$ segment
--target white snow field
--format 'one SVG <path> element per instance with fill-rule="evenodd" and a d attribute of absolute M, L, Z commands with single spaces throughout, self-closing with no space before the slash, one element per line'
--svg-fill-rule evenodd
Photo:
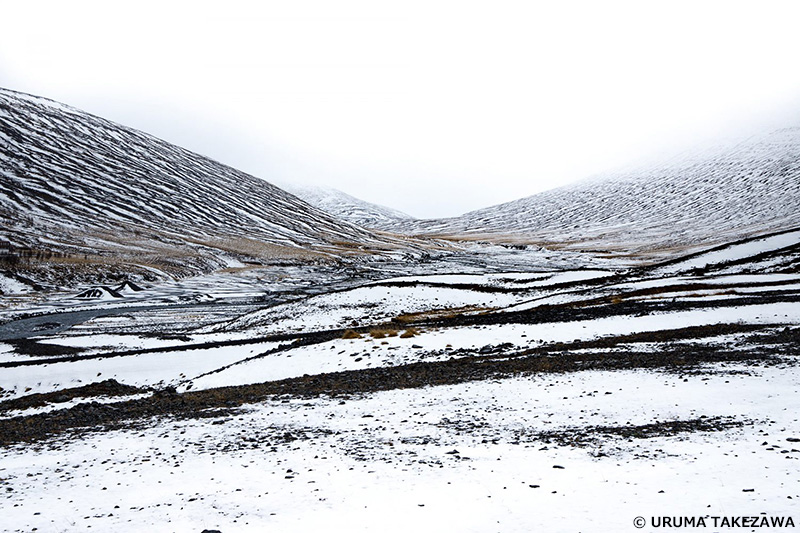
<path fill-rule="evenodd" d="M 212 528 L 222 531 L 503 531 L 606 532 L 633 531 L 636 517 L 686 516 L 725 517 L 760 516 L 798 518 L 796 501 L 800 496 L 800 442 L 786 440 L 799 438 L 800 380 L 794 368 L 708 367 L 709 374 L 683 376 L 642 371 L 592 371 L 466 383 L 459 385 L 379 392 L 345 399 L 327 398 L 266 401 L 235 415 L 196 421 L 156 420 L 142 428 L 89 435 L 80 439 L 6 448 L 0 451 L 3 523 L 5 531 L 199 531 Z M 656 421 L 697 419 L 707 415 L 743 424 L 724 431 L 703 431 L 648 438 L 607 437 L 580 447 L 542 441 L 541 434 L 566 429 L 646 425 Z"/>

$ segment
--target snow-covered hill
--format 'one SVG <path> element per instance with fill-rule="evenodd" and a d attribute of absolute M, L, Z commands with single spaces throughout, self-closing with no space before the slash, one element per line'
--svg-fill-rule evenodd
<path fill-rule="evenodd" d="M 202 156 L 143 133 L 49 100 L 0 88 L 0 245 L 16 250 L 17 257 L 55 260 L 75 266 L 102 256 L 103 269 L 120 262 L 182 273 L 239 265 L 241 260 L 260 262 L 291 258 L 315 258 L 400 249 L 404 244 L 332 217 L 269 183 Z"/>
<path fill-rule="evenodd" d="M 365 201 L 333 188 L 320 186 L 279 183 L 280 187 L 318 208 L 339 218 L 366 228 L 383 229 L 393 227 L 397 224 L 412 220 L 411 216 L 399 211 L 380 205 Z"/>
<path fill-rule="evenodd" d="M 548 243 L 576 249 L 643 253 L 650 250 L 685 249 L 698 245 L 716 244 L 771 231 L 777 231 L 800 225 L 800 128 L 789 128 L 744 140 L 731 148 L 708 150 L 637 170 L 602 176 L 507 203 L 471 212 L 455 218 L 398 224 L 393 227 L 396 231 L 444 235 L 522 243 Z"/>

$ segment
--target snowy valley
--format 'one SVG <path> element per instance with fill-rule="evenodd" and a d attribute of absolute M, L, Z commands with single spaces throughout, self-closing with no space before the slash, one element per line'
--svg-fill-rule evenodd
<path fill-rule="evenodd" d="M 800 217 L 800 135 L 792 129 L 740 145 L 731 152 L 662 166 L 642 175 L 594 180 L 448 220 L 422 221 L 325 190 L 287 191 L 151 137 L 44 99 L 0 90 L 0 430 L 0 514 L 5 531 L 372 531 L 651 531 L 657 517 L 794 519 L 800 491 Z"/>

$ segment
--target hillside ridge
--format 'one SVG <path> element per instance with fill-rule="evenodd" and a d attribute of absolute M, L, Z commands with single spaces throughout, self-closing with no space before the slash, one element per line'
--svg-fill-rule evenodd
<path fill-rule="evenodd" d="M 85 258 L 102 256 L 105 264 L 116 260 L 188 273 L 253 262 L 290 258 L 307 260 L 410 249 L 406 242 L 377 234 L 329 215 L 264 180 L 144 133 L 44 98 L 0 89 L 0 242 L 29 256 Z"/>
<path fill-rule="evenodd" d="M 677 248 L 682 249 L 706 246 L 777 230 L 800 224 L 800 128 L 793 127 L 751 137 L 726 149 L 706 150 L 688 154 L 638 169 L 597 176 L 572 184 L 509 202 L 477 210 L 453 218 L 396 223 L 391 229 L 408 233 L 476 240 L 496 240 L 514 243 L 531 243 L 562 246 L 571 249 L 640 253 Z"/>

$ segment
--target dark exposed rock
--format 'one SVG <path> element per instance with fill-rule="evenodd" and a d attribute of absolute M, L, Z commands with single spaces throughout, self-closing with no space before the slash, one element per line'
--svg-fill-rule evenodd
<path fill-rule="evenodd" d="M 102 381 L 74 388 L 63 389 L 59 391 L 48 393 L 38 393 L 0 402 L 0 412 L 10 410 L 18 410 L 44 406 L 50 403 L 62 403 L 77 398 L 100 396 L 124 396 L 142 393 L 144 389 L 120 383 L 112 378 Z"/>

